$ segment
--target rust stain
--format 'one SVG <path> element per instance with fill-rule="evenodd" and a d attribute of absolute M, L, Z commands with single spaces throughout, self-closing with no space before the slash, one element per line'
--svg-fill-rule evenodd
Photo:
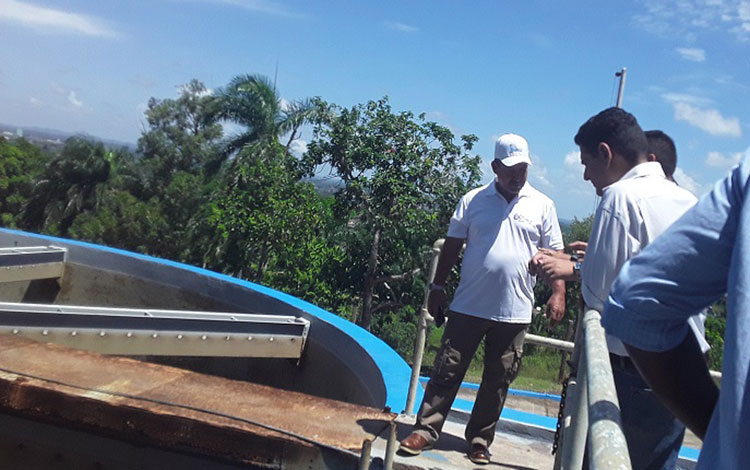
<path fill-rule="evenodd" d="M 112 357 L 9 336 L 0 335 L 0 363 L 5 372 L 0 373 L 0 408 L 31 418 L 144 444 L 192 451 L 243 462 L 264 462 L 277 458 L 286 444 L 307 447 L 323 446 L 357 453 L 365 439 L 374 439 L 397 415 L 375 409 L 250 383 L 226 379 L 166 366 L 119 357 Z"/>

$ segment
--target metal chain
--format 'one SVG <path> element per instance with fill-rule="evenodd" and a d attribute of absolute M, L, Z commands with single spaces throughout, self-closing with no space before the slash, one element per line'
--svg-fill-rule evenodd
<path fill-rule="evenodd" d="M 564 411 L 567 393 L 567 389 L 570 378 L 570 375 L 568 375 L 563 382 L 563 387 L 562 387 L 560 404 L 558 414 L 558 418 L 554 438 L 552 449 L 552 456 L 556 453 L 559 446 L 559 442 L 564 416 Z"/>

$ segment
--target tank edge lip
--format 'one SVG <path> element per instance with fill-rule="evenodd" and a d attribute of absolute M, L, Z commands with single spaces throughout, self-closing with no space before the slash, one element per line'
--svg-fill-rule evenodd
<path fill-rule="evenodd" d="M 407 363 L 389 346 L 379 338 L 357 325 L 311 303 L 272 288 L 205 269 L 170 260 L 97 244 L 47 235 L 4 228 L 0 228 L 0 233 L 43 239 L 52 243 L 56 242 L 110 253 L 164 265 L 188 271 L 224 282 L 228 282 L 263 294 L 285 303 L 309 314 L 335 327 L 356 341 L 371 359 L 380 372 L 386 392 L 386 399 L 384 406 L 396 411 L 402 411 L 405 406 L 411 371 Z"/>

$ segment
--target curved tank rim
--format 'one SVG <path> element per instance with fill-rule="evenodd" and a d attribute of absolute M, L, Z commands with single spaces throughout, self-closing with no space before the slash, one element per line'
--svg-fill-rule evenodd
<path fill-rule="evenodd" d="M 389 346 L 382 340 L 366 330 L 351 322 L 309 302 L 269 287 L 213 271 L 166 259 L 83 241 L 4 228 L 0 228 L 0 232 L 30 236 L 46 240 L 52 244 L 56 241 L 63 243 L 131 257 L 190 271 L 200 275 L 235 284 L 261 293 L 299 309 L 335 327 L 355 340 L 370 356 L 380 371 L 386 390 L 386 401 L 385 406 L 396 412 L 404 411 L 411 370 L 407 363 Z"/>

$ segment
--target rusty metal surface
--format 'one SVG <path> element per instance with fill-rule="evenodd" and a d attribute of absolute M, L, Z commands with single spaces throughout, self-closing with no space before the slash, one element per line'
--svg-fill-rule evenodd
<path fill-rule="evenodd" d="M 9 336 L 0 336 L 0 409 L 13 414 L 156 447 L 161 446 L 243 462 L 273 461 L 290 445 L 301 447 L 320 447 L 358 454 L 363 441 L 383 432 L 395 415 L 370 408 L 244 382 L 230 380 L 165 366 L 71 349 Z"/>

